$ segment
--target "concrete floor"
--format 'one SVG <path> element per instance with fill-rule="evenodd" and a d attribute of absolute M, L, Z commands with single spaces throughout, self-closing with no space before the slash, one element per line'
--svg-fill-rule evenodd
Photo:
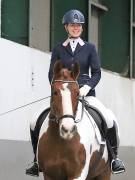
<path fill-rule="evenodd" d="M 26 176 L 25 173 L 25 169 L 30 162 L 32 161 L 32 151 L 30 142 L 7 141 L 1 140 L 0 143 L 0 180 L 43 180 L 42 174 L 39 175 L 41 176 L 37 178 L 37 177 Z M 121 147 L 119 152 L 120 156 L 124 161 L 126 168 L 126 172 L 122 174 L 116 175 L 112 175 L 112 176 L 111 180 L 133 180 L 134 178 L 134 172 L 135 152 L 135 148 L 131 147 Z"/>

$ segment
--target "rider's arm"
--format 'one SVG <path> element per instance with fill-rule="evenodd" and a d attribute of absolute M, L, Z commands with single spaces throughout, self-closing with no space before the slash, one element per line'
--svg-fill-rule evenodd
<path fill-rule="evenodd" d="M 91 71 L 91 76 L 89 81 L 87 85 L 88 85 L 93 89 L 94 89 L 96 85 L 97 85 L 100 80 L 101 76 L 101 71 L 100 66 L 101 68 L 100 61 L 98 54 L 97 54 L 95 46 L 93 44 L 91 51 L 89 59 L 89 64 Z"/>

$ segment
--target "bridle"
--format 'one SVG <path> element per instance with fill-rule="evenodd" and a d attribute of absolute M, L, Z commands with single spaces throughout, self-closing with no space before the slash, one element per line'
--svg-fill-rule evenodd
<path fill-rule="evenodd" d="M 79 86 L 77 81 L 73 80 L 54 80 L 53 79 L 52 84 L 55 82 L 59 82 L 68 83 L 75 83 Z"/>
<path fill-rule="evenodd" d="M 79 122 L 75 120 L 75 116 L 68 114 L 66 114 L 58 118 L 55 116 L 55 119 L 50 119 L 52 120 L 58 123 L 59 123 L 60 120 L 64 118 L 69 118 L 73 119 L 75 123 Z M 52 84 L 54 84 L 56 82 L 69 83 L 76 83 L 79 88 L 78 82 L 74 80 L 56 80 L 58 79 L 54 80 L 53 79 Z M 78 101 L 79 101 L 79 100 L 78 99 Z"/>

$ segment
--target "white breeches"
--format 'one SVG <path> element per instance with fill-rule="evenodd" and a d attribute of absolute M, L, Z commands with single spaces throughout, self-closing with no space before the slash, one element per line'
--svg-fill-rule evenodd
<path fill-rule="evenodd" d="M 120 137 L 119 128 L 118 124 L 117 119 L 113 112 L 102 104 L 102 102 L 97 99 L 98 98 L 92 96 L 88 96 L 88 98 L 86 95 L 85 99 L 89 104 L 99 110 L 103 116 L 106 121 L 107 126 L 108 128 L 112 128 L 115 122 L 115 124 L 118 137 L 119 140 Z"/>

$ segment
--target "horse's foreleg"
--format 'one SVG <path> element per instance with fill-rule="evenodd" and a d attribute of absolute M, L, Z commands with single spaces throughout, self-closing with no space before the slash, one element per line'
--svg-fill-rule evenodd
<path fill-rule="evenodd" d="M 48 176 L 44 173 L 43 174 L 44 180 L 54 180 Z M 69 178 L 65 178 L 62 180 L 74 180 L 70 178 Z"/>
<path fill-rule="evenodd" d="M 43 174 L 44 180 L 53 180 L 49 177 L 44 173 Z"/>
<path fill-rule="evenodd" d="M 109 173 L 105 173 L 101 175 L 91 180 L 110 180 L 111 178 L 111 174 Z"/>

